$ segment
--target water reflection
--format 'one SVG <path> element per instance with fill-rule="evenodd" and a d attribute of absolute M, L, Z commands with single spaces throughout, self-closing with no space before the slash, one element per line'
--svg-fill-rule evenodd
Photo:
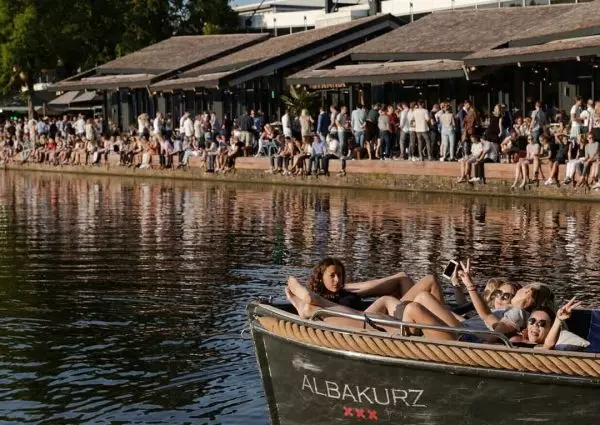
<path fill-rule="evenodd" d="M 106 423 L 110 422 L 266 424 L 268 419 L 250 342 L 238 337 L 245 324 L 243 309 L 248 301 L 262 295 L 282 294 L 282 283 L 288 274 L 306 274 L 310 265 L 327 254 L 345 259 L 352 279 L 372 278 L 403 269 L 415 275 L 439 270 L 448 259 L 468 255 L 474 259 L 477 277 L 506 276 L 523 282 L 542 281 L 552 285 L 562 298 L 581 293 L 590 302 L 600 301 L 600 291 L 597 287 L 600 221 L 596 204 L 527 201 L 495 198 L 480 199 L 399 193 L 323 190 L 279 187 L 219 185 L 209 183 L 32 174 L 3 173 L 0 180 L 0 423 Z"/>

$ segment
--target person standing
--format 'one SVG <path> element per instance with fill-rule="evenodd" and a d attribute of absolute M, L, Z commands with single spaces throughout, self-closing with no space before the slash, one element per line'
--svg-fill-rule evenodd
<path fill-rule="evenodd" d="M 387 112 L 386 108 L 382 107 L 380 113 L 378 120 L 378 126 L 380 143 L 382 152 L 381 153 L 381 159 L 390 159 L 390 152 L 389 150 L 391 147 L 390 139 L 391 137 L 389 129 L 390 127 L 390 123 L 389 116 Z"/>
<path fill-rule="evenodd" d="M 284 137 L 292 137 L 292 122 L 291 118 L 289 114 L 289 110 L 286 109 L 284 114 L 282 117 L 281 121 L 282 125 L 282 129 Z"/>
<path fill-rule="evenodd" d="M 456 128 L 455 119 L 450 104 L 444 104 L 443 112 L 440 117 L 441 131 L 441 155 L 440 161 L 446 161 L 444 160 L 455 161 L 455 145 L 456 137 L 455 126 Z"/>
<path fill-rule="evenodd" d="M 427 149 L 427 156 L 429 161 L 433 160 L 432 153 L 432 144 L 429 135 L 429 125 L 430 117 L 429 112 L 425 107 L 425 102 L 419 99 L 417 107 L 413 113 L 415 124 L 415 128 L 417 139 L 419 155 L 419 160 L 424 161 L 424 149 Z"/>
<path fill-rule="evenodd" d="M 356 108 L 351 115 L 351 125 L 355 140 L 358 145 L 362 149 L 364 146 L 364 129 L 367 115 L 364 107 L 362 104 L 358 104 Z"/>
<path fill-rule="evenodd" d="M 409 108 L 407 103 L 403 102 L 401 105 L 401 110 L 399 116 L 399 131 L 400 129 L 399 142 L 400 152 L 399 159 L 404 159 L 405 157 L 406 149 L 409 145 L 410 139 L 410 135 L 408 118 Z M 409 155 L 409 160 L 412 155 L 412 151 Z"/>
<path fill-rule="evenodd" d="M 570 140 L 575 143 L 577 142 L 581 133 L 581 117 L 580 117 L 582 110 L 581 105 L 582 101 L 580 96 L 576 96 L 574 105 L 571 107 L 570 114 L 571 127 L 570 136 Z"/>
<path fill-rule="evenodd" d="M 314 123 L 313 119 L 310 115 L 307 109 L 303 109 L 300 116 L 299 120 L 300 120 L 301 135 L 303 143 L 310 145 L 312 141 L 312 127 Z"/>
<path fill-rule="evenodd" d="M 241 116 L 239 120 L 240 136 L 239 140 L 245 145 L 246 149 L 251 148 L 253 141 L 253 134 L 254 122 L 252 116 L 253 110 L 249 110 Z"/>
<path fill-rule="evenodd" d="M 331 124 L 329 115 L 326 112 L 325 107 L 320 107 L 320 111 L 317 122 L 317 130 L 316 128 L 317 133 L 323 141 L 324 141 L 329 133 L 329 129 Z"/>
<path fill-rule="evenodd" d="M 539 142 L 539 138 L 543 131 L 544 127 L 546 124 L 546 116 L 544 112 L 541 108 L 541 104 L 540 100 L 535 102 L 535 107 L 531 114 L 530 133 L 533 137 L 535 142 L 537 143 Z"/>
<path fill-rule="evenodd" d="M 346 139 L 346 132 L 349 128 L 350 122 L 348 115 L 348 110 L 346 106 L 342 106 L 340 112 L 337 116 L 336 123 L 338 134 L 338 141 L 339 139 L 342 155 L 347 155 L 348 151 L 348 147 Z"/>

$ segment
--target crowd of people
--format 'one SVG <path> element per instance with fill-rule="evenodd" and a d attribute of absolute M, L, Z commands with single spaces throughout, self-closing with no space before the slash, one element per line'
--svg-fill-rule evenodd
<path fill-rule="evenodd" d="M 229 172 L 239 156 L 269 157 L 269 173 L 287 175 L 329 175 L 330 161 L 340 160 L 340 174 L 345 174 L 347 160 L 371 159 L 406 161 L 458 161 L 459 183 L 485 183 L 485 164 L 499 162 L 515 164 L 514 189 L 541 182 L 547 185 L 559 184 L 560 166 L 566 166 L 562 183 L 599 189 L 600 102 L 588 101 L 585 105 L 578 96 L 569 113 L 544 108 L 538 101 L 530 115 L 508 110 L 504 105 L 496 105 L 485 120 L 469 100 L 462 102 L 454 111 L 450 102 L 443 102 L 428 109 L 424 101 L 367 107 L 359 104 L 352 112 L 345 106 L 322 107 L 315 117 L 305 108 L 297 115 L 285 110 L 280 122 L 269 123 L 261 111 L 249 110 L 235 120 L 226 114 L 220 119 L 213 111 L 195 115 L 185 112 L 178 123 L 159 112 L 153 118 L 144 113 L 137 118 L 137 125 L 122 133 L 111 123 L 105 124 L 101 117 L 70 116 L 54 119 L 10 119 L 0 123 L 1 160 L 43 163 L 59 165 L 100 164 L 108 161 L 108 155 L 119 154 L 121 165 L 148 169 L 157 164 L 159 168 L 187 167 L 191 157 L 199 157 L 199 164 L 208 172 Z"/>
<path fill-rule="evenodd" d="M 530 348 L 584 350 L 590 344 L 586 340 L 568 331 L 564 323 L 581 303 L 572 299 L 556 311 L 554 305 L 554 295 L 548 286 L 537 283 L 522 286 L 502 278 L 489 279 L 482 292 L 477 286 L 472 275 L 470 260 L 460 265 L 451 277 L 456 304 L 464 308 L 454 310 L 446 302 L 442 287 L 435 275 L 428 275 L 416 283 L 404 272 L 381 279 L 357 283 L 347 283 L 345 269 L 342 262 L 334 258 L 326 258 L 314 267 L 306 286 L 293 277 L 289 278 L 285 290 L 287 298 L 302 318 L 310 318 L 319 308 L 327 308 L 342 312 L 386 318 L 392 317 L 406 324 L 403 328 L 375 324 L 365 318 L 364 322 L 350 317 L 337 317 L 324 319 L 334 325 L 361 328 L 368 327 L 376 331 L 398 333 L 401 329 L 405 336 L 421 336 L 428 339 L 445 340 L 458 340 L 469 342 L 500 343 L 498 333 L 507 337 L 514 345 Z M 364 299 L 377 297 L 370 305 Z M 438 328 L 419 327 L 419 325 L 434 326 Z M 467 303 L 466 293 L 472 303 Z M 466 330 L 480 332 L 475 334 Z"/>

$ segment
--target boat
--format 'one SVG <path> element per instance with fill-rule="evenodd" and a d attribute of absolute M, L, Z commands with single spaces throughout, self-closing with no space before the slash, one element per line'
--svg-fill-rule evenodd
<path fill-rule="evenodd" d="M 406 324 L 392 318 L 384 319 L 323 309 L 317 311 L 310 320 L 300 318 L 290 304 L 276 304 L 263 300 L 250 303 L 248 309 L 249 322 L 272 425 L 345 424 L 363 423 L 380 424 L 487 425 L 540 424 L 600 424 L 600 407 L 595 404 L 600 396 L 600 355 L 587 352 L 544 350 L 515 347 L 503 335 L 485 331 L 500 339 L 501 344 L 488 344 L 454 341 L 439 341 L 403 335 L 402 329 Z M 592 311 L 576 310 L 569 324 L 571 331 L 586 335 L 591 323 Z M 364 329 L 338 327 L 321 319 L 333 316 L 341 316 L 365 322 Z M 372 329 L 382 326 L 398 328 L 398 332 L 383 332 Z M 453 328 L 433 327 L 455 332 Z"/>

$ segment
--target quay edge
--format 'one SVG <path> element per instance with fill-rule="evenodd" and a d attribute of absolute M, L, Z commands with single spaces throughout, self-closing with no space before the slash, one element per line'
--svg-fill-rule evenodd
<path fill-rule="evenodd" d="M 318 187 L 384 190 L 488 196 L 519 197 L 596 202 L 600 201 L 600 191 L 592 191 L 565 185 L 555 186 L 544 186 L 541 180 L 538 185 L 528 185 L 525 189 L 511 190 L 514 165 L 508 164 L 486 164 L 487 184 L 456 183 L 459 167 L 457 163 L 426 162 L 416 163 L 405 161 L 347 161 L 347 175 L 338 176 L 340 161 L 331 161 L 331 176 L 308 177 L 275 175 L 265 174 L 269 164 L 267 158 L 238 158 L 235 170 L 225 174 L 206 173 L 192 157 L 191 165 L 186 170 L 160 170 L 156 164 L 153 169 L 142 170 L 118 165 L 119 156 L 111 155 L 107 165 L 93 166 L 54 166 L 43 164 L 26 164 L 10 163 L 3 166 L 3 170 L 8 170 L 98 175 L 214 181 L 238 183 L 253 183 Z"/>

